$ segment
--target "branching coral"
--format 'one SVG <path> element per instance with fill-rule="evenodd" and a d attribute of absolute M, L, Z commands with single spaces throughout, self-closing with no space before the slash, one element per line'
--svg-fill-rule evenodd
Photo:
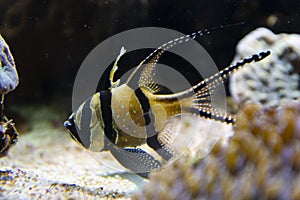
<path fill-rule="evenodd" d="M 134 199 L 300 199 L 300 120 L 300 103 L 296 103 L 291 105 L 287 105 L 277 108 L 266 109 L 256 105 L 248 105 L 243 110 L 238 113 L 234 136 L 229 141 L 227 146 L 217 143 L 210 154 L 202 160 L 191 157 L 183 157 L 168 168 L 159 172 L 152 174 L 150 181 L 141 191 L 134 195 Z"/>

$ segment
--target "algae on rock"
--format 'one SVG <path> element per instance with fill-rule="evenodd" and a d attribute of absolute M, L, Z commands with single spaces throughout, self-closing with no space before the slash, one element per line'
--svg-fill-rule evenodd
<path fill-rule="evenodd" d="M 246 103 L 258 103 L 267 107 L 280 105 L 282 102 L 300 98 L 300 93 L 298 90 L 299 76 L 296 72 L 300 72 L 300 35 L 296 34 L 288 34 L 282 33 L 277 35 L 265 28 L 258 28 L 247 35 L 239 42 L 236 48 L 236 55 L 233 62 L 243 57 L 261 50 L 270 50 L 271 54 L 269 57 L 254 65 L 250 64 L 246 67 L 233 74 L 232 78 L 230 80 L 230 91 L 233 98 L 238 104 L 242 106 Z"/>

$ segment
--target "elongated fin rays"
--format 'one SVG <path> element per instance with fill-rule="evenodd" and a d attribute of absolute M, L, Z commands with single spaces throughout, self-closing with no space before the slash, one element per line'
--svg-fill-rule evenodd
<path fill-rule="evenodd" d="M 201 116 L 228 123 L 235 123 L 235 117 L 229 114 L 225 114 L 212 107 L 211 103 L 211 95 L 216 88 L 230 78 L 233 72 L 238 70 L 246 64 L 253 62 L 257 62 L 261 60 L 270 55 L 270 51 L 264 51 L 241 60 L 234 64 L 229 66 L 217 73 L 208 78 L 205 79 L 196 85 L 189 89 L 190 90 L 187 94 L 187 91 L 183 92 L 183 96 L 190 95 L 190 92 L 196 93 L 195 98 L 195 102 L 194 106 L 198 109 L 198 112 Z M 152 93 L 160 89 L 155 87 L 156 85 L 151 78 L 150 80 L 147 74 L 155 75 L 155 67 L 163 53 L 169 49 L 184 42 L 188 42 L 190 40 L 194 40 L 196 37 L 208 34 L 213 30 L 225 27 L 221 26 L 219 27 L 215 27 L 211 29 L 205 29 L 201 31 L 194 32 L 190 34 L 176 38 L 163 44 L 156 49 L 151 53 L 143 60 L 140 63 L 131 74 L 126 82 L 127 85 L 132 78 L 143 65 L 144 63 L 149 62 L 145 68 L 141 73 L 139 81 L 139 87 L 145 86 L 149 88 Z M 122 51 L 124 51 L 122 46 L 120 55 L 118 58 L 123 55 Z"/>
<path fill-rule="evenodd" d="M 224 83 L 224 81 L 228 80 L 234 72 L 238 70 L 246 64 L 248 64 L 252 62 L 256 62 L 260 61 L 270 55 L 271 51 L 264 51 L 241 60 L 230 66 L 224 69 L 210 77 L 202 81 L 198 84 L 192 87 L 190 92 L 196 92 L 195 98 L 195 102 L 194 106 L 198 108 L 200 115 L 204 116 L 204 117 L 228 123 L 235 123 L 235 117 L 232 115 L 223 113 L 214 108 L 212 108 L 210 103 L 211 97 L 210 95 L 219 85 Z"/>
<path fill-rule="evenodd" d="M 193 33 L 176 38 L 163 44 L 156 49 L 152 52 L 143 60 L 140 63 L 135 69 L 128 79 L 126 83 L 127 85 L 132 78 L 142 66 L 145 63 L 154 56 L 158 54 L 151 64 L 154 68 L 160 57 L 164 52 L 173 47 L 184 42 L 188 42 L 190 40 L 194 40 L 197 36 L 201 36 L 205 34 L 209 34 L 211 30 L 215 29 L 217 28 L 212 28 L 214 29 L 205 29 L 202 31 L 193 32 Z"/>
<path fill-rule="evenodd" d="M 111 101 L 112 89 L 119 87 L 120 79 L 114 81 L 114 77 L 115 73 L 118 69 L 118 62 L 125 53 L 126 51 L 122 46 L 120 53 L 115 62 L 109 74 L 109 79 L 111 86 L 108 90 L 100 92 L 101 110 L 106 113 L 106 117 L 104 120 L 104 129 L 103 133 L 108 137 L 103 139 L 105 144 L 103 150 L 110 150 L 111 152 L 122 165 L 134 172 L 139 174 L 144 177 L 148 177 L 148 172 L 155 170 L 161 167 L 161 163 L 145 151 L 136 147 L 136 143 L 130 148 L 122 148 L 115 145 L 115 140 L 117 133 L 113 125 L 112 118 Z M 265 51 L 251 56 L 240 61 L 226 68 L 186 90 L 175 94 L 161 95 L 155 95 L 155 100 L 162 100 L 166 101 L 171 100 L 175 100 L 188 99 L 192 105 L 189 105 L 199 116 L 227 123 L 234 123 L 235 119 L 232 115 L 226 113 L 224 114 L 213 106 L 211 102 L 212 94 L 213 91 L 226 80 L 230 78 L 231 74 L 235 71 L 243 67 L 245 64 L 259 61 L 270 55 L 270 51 Z M 139 81 L 139 87 L 147 88 L 152 94 L 159 90 L 158 86 L 155 82 L 155 68 L 159 60 L 163 53 L 174 46 L 193 39 L 201 35 L 211 33 L 207 28 L 203 31 L 198 31 L 191 34 L 180 37 L 170 41 L 162 45 L 156 49 L 141 62 L 130 75 L 125 84 L 127 84 L 143 65 L 145 62 L 147 65 L 141 73 Z M 160 141 L 157 137 L 157 133 L 153 138 L 147 131 L 147 144 L 161 156 L 164 160 L 168 160 L 175 155 L 169 147 L 159 143 Z M 74 134 L 70 128 L 74 124 L 74 120 L 65 122 L 66 127 Z"/>

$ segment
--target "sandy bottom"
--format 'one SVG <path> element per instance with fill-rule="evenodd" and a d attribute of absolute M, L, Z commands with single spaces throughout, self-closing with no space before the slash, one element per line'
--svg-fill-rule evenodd
<path fill-rule="evenodd" d="M 0 199 L 113 199 L 130 199 L 130 196 L 137 190 L 141 189 L 144 184 L 149 181 L 135 174 L 129 172 L 118 163 L 109 152 L 91 153 L 85 150 L 72 140 L 62 123 L 66 116 L 61 112 L 55 112 L 50 107 L 42 107 L 38 109 L 35 106 L 16 110 L 29 117 L 28 124 L 32 130 L 21 135 L 17 144 L 10 149 L 7 157 L 0 158 Z M 232 127 L 227 125 L 191 115 L 183 115 L 181 119 L 175 118 L 170 120 L 162 131 L 166 140 L 173 134 L 172 147 L 181 153 L 179 157 L 188 154 L 191 156 L 204 157 L 210 150 L 217 140 L 221 139 L 225 141 L 232 135 Z M 19 132 L 26 132 L 20 128 Z M 168 164 L 163 167 L 167 168 Z"/>
<path fill-rule="evenodd" d="M 120 166 L 117 170 L 109 167 L 98 161 L 90 154 L 73 141 L 66 131 L 60 128 L 44 128 L 49 126 L 41 124 L 29 133 L 20 136 L 18 143 L 10 149 L 8 156 L 0 159 L 0 199 L 97 199 L 109 199 L 113 198 L 124 199 L 129 199 L 131 194 L 136 190 L 142 187 L 147 181 L 134 174 L 126 172 L 126 170 L 120 171 Z M 110 165 L 116 164 L 116 162 L 110 154 L 105 152 L 97 155 L 97 158 Z"/>

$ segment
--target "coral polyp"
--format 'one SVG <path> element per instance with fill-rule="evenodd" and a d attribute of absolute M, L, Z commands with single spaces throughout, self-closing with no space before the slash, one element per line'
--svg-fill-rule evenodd
<path fill-rule="evenodd" d="M 300 194 L 299 190 L 300 186 L 300 116 L 300 103 L 293 103 L 282 107 L 265 109 L 256 104 L 249 105 L 242 109 L 237 115 L 237 119 L 235 129 L 235 134 L 229 140 L 227 146 L 217 143 L 210 154 L 202 160 L 189 157 L 182 157 L 167 169 L 153 174 L 150 178 L 150 182 L 138 193 L 133 198 L 138 199 L 180 199 L 184 198 L 189 199 L 300 199 Z"/>

